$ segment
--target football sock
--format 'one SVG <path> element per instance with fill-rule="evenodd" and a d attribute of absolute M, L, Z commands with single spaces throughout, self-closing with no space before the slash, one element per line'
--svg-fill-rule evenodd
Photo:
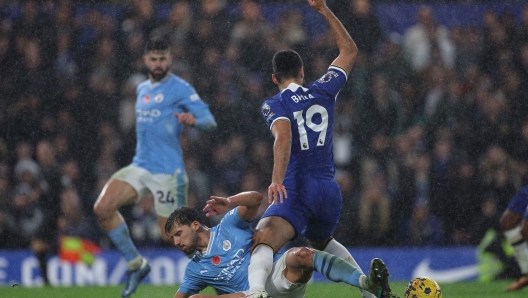
<path fill-rule="evenodd" d="M 268 277 L 271 272 L 273 265 L 273 251 L 271 247 L 267 245 L 260 244 L 254 249 L 250 260 L 250 264 L 248 268 L 248 279 L 250 290 L 264 289 L 266 281 Z"/>
<path fill-rule="evenodd" d="M 358 269 L 362 271 L 362 270 L 350 253 L 344 246 L 334 239 L 332 239 L 327 245 L 324 250 L 326 252 L 337 256 L 342 258 L 351 264 Z M 375 298 L 375 295 L 361 288 L 360 289 L 364 298 Z"/>
<path fill-rule="evenodd" d="M 120 225 L 107 233 L 112 242 L 124 257 L 129 264 L 129 269 L 132 270 L 139 268 L 141 264 L 141 258 L 136 248 L 131 239 L 130 234 L 128 227 L 125 222 Z"/>
<path fill-rule="evenodd" d="M 364 275 L 362 271 L 348 262 L 342 258 L 336 256 L 322 251 L 317 250 L 313 255 L 312 263 L 314 270 L 320 273 L 327 278 L 332 281 L 337 282 L 344 282 L 348 284 L 356 287 L 361 288 L 360 277 Z"/>
<path fill-rule="evenodd" d="M 513 229 L 506 231 L 504 234 L 506 238 L 513 247 L 514 249 L 514 255 L 520 268 L 522 274 L 527 275 L 528 273 L 528 244 L 525 240 L 521 233 L 521 226 L 518 226 Z"/>

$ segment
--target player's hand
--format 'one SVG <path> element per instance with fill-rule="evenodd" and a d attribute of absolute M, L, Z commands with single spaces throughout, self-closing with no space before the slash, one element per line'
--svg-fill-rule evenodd
<path fill-rule="evenodd" d="M 206 212 L 206 217 L 210 217 L 212 216 L 225 214 L 226 212 L 230 210 L 230 200 L 226 198 L 220 197 L 212 196 L 209 198 L 211 199 L 206 202 L 206 206 L 204 207 L 203 211 Z"/>
<path fill-rule="evenodd" d="M 286 189 L 282 184 L 277 182 L 273 182 L 268 188 L 268 203 L 272 203 L 273 202 L 274 204 L 283 203 L 284 199 L 287 199 L 288 195 Z"/>
<path fill-rule="evenodd" d="M 177 118 L 179 123 L 190 126 L 194 126 L 196 122 L 196 120 L 194 116 L 190 113 L 186 113 L 186 112 L 181 113 L 173 112 L 174 116 Z"/>
<path fill-rule="evenodd" d="M 308 3 L 313 10 L 320 13 L 321 12 L 325 9 L 327 8 L 326 1 L 327 0 L 307 0 Z"/>

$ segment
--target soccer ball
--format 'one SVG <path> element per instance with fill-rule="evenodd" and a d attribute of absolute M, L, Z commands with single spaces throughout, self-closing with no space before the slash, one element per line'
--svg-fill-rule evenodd
<path fill-rule="evenodd" d="M 441 290 L 438 284 L 433 279 L 426 277 L 417 277 L 410 281 L 405 290 L 404 295 L 405 298 L 441 298 L 442 294 Z"/>

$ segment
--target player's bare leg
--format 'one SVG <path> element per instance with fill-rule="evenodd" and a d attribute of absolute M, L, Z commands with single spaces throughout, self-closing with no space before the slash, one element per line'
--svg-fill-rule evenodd
<path fill-rule="evenodd" d="M 103 189 L 94 206 L 94 212 L 97 217 L 100 224 L 103 229 L 108 232 L 114 229 L 125 222 L 118 210 L 122 206 L 135 203 L 138 195 L 135 189 L 127 183 L 119 180 L 111 179 L 107 183 Z"/>
<path fill-rule="evenodd" d="M 528 237 L 528 223 L 523 219 L 522 215 L 508 210 L 506 210 L 502 216 L 500 222 L 506 238 L 514 248 L 514 254 L 517 262 L 521 270 L 522 276 L 506 288 L 507 291 L 516 291 L 528 286 L 528 244 L 526 240 Z"/>
<path fill-rule="evenodd" d="M 135 290 L 141 281 L 147 276 L 150 271 L 150 267 L 144 258 L 140 256 L 131 240 L 128 228 L 122 216 L 117 210 L 122 206 L 136 202 L 138 195 L 137 191 L 127 183 L 116 179 L 111 179 L 105 186 L 94 206 L 94 210 L 99 222 L 117 248 L 128 262 L 129 271 L 127 284 L 122 293 L 122 297 L 129 297 Z"/>

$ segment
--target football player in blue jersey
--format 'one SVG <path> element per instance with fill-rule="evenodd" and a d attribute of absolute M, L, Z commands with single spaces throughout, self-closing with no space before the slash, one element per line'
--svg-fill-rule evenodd
<path fill-rule="evenodd" d="M 197 294 L 209 285 L 225 298 L 245 297 L 248 288 L 247 271 L 249 265 L 253 231 L 251 225 L 256 216 L 263 196 L 257 192 L 244 192 L 227 198 L 211 197 L 204 209 L 208 216 L 225 214 L 220 223 L 212 228 L 206 227 L 202 214 L 198 210 L 187 207 L 181 207 L 174 211 L 166 222 L 165 231 L 173 240 L 174 245 L 187 254 L 195 252 L 187 264 L 183 281 L 174 298 L 194 298 L 214 296 L 213 295 Z M 382 289 L 388 287 L 388 271 L 381 259 L 372 259 L 369 276 L 364 275 L 362 271 L 343 259 L 328 253 L 305 247 L 294 247 L 282 254 L 276 255 L 275 261 L 269 269 L 270 275 L 266 283 L 266 289 L 271 296 L 277 298 L 291 298 L 304 297 L 307 284 L 315 270 L 334 282 L 344 282 L 379 294 L 384 293 Z"/>
<path fill-rule="evenodd" d="M 271 183 L 268 189 L 268 199 L 271 204 L 257 225 L 249 270 L 250 293 L 247 297 L 267 297 L 264 289 L 273 261 L 273 256 L 288 241 L 300 235 L 304 236 L 314 248 L 336 255 L 352 263 L 355 267 L 359 267 L 346 248 L 331 237 L 340 218 L 342 199 L 339 186 L 334 179 L 335 169 L 333 154 L 332 136 L 336 102 L 338 93 L 345 84 L 358 52 L 356 45 L 340 21 L 327 6 L 325 0 L 306 0 L 312 9 L 323 16 L 332 32 L 340 53 L 331 64 L 325 74 L 317 80 L 304 86 L 304 70 L 302 58 L 294 51 L 290 50 L 281 51 L 275 54 L 272 61 L 273 70 L 272 79 L 279 89 L 280 93 L 262 103 L 262 114 L 274 139 L 273 151 L 274 161 Z M 390 288 L 383 288 L 383 295 L 387 295 L 391 292 Z M 362 290 L 363 297 L 372 297 L 371 293 Z"/>
<path fill-rule="evenodd" d="M 511 200 L 507 208 L 504 212 L 500 220 L 501 227 L 504 231 L 505 237 L 514 248 L 514 255 L 521 271 L 522 275 L 505 289 L 508 291 L 516 291 L 528 286 L 528 203 L 528 185 L 525 185 Z"/>
<path fill-rule="evenodd" d="M 117 171 L 106 184 L 94 206 L 94 212 L 98 218 L 100 224 L 107 233 L 112 242 L 128 262 L 129 271 L 127 283 L 121 297 L 129 297 L 150 271 L 150 266 L 138 252 L 130 237 L 129 230 L 118 209 L 124 205 L 136 203 L 148 192 L 152 193 L 155 199 L 155 209 L 158 216 L 158 223 L 162 232 L 169 215 L 178 207 L 187 205 L 187 194 L 188 180 L 184 166 L 179 138 L 184 126 L 190 126 L 205 131 L 210 131 L 216 128 L 216 122 L 207 105 L 202 100 L 191 85 L 168 71 L 172 61 L 168 43 L 162 40 L 153 40 L 148 42 L 145 48 L 143 59 L 147 69 L 149 79 L 137 86 L 136 117 L 136 128 L 137 138 L 136 153 L 131 164 Z M 166 241 L 170 240 L 162 233 Z"/>

